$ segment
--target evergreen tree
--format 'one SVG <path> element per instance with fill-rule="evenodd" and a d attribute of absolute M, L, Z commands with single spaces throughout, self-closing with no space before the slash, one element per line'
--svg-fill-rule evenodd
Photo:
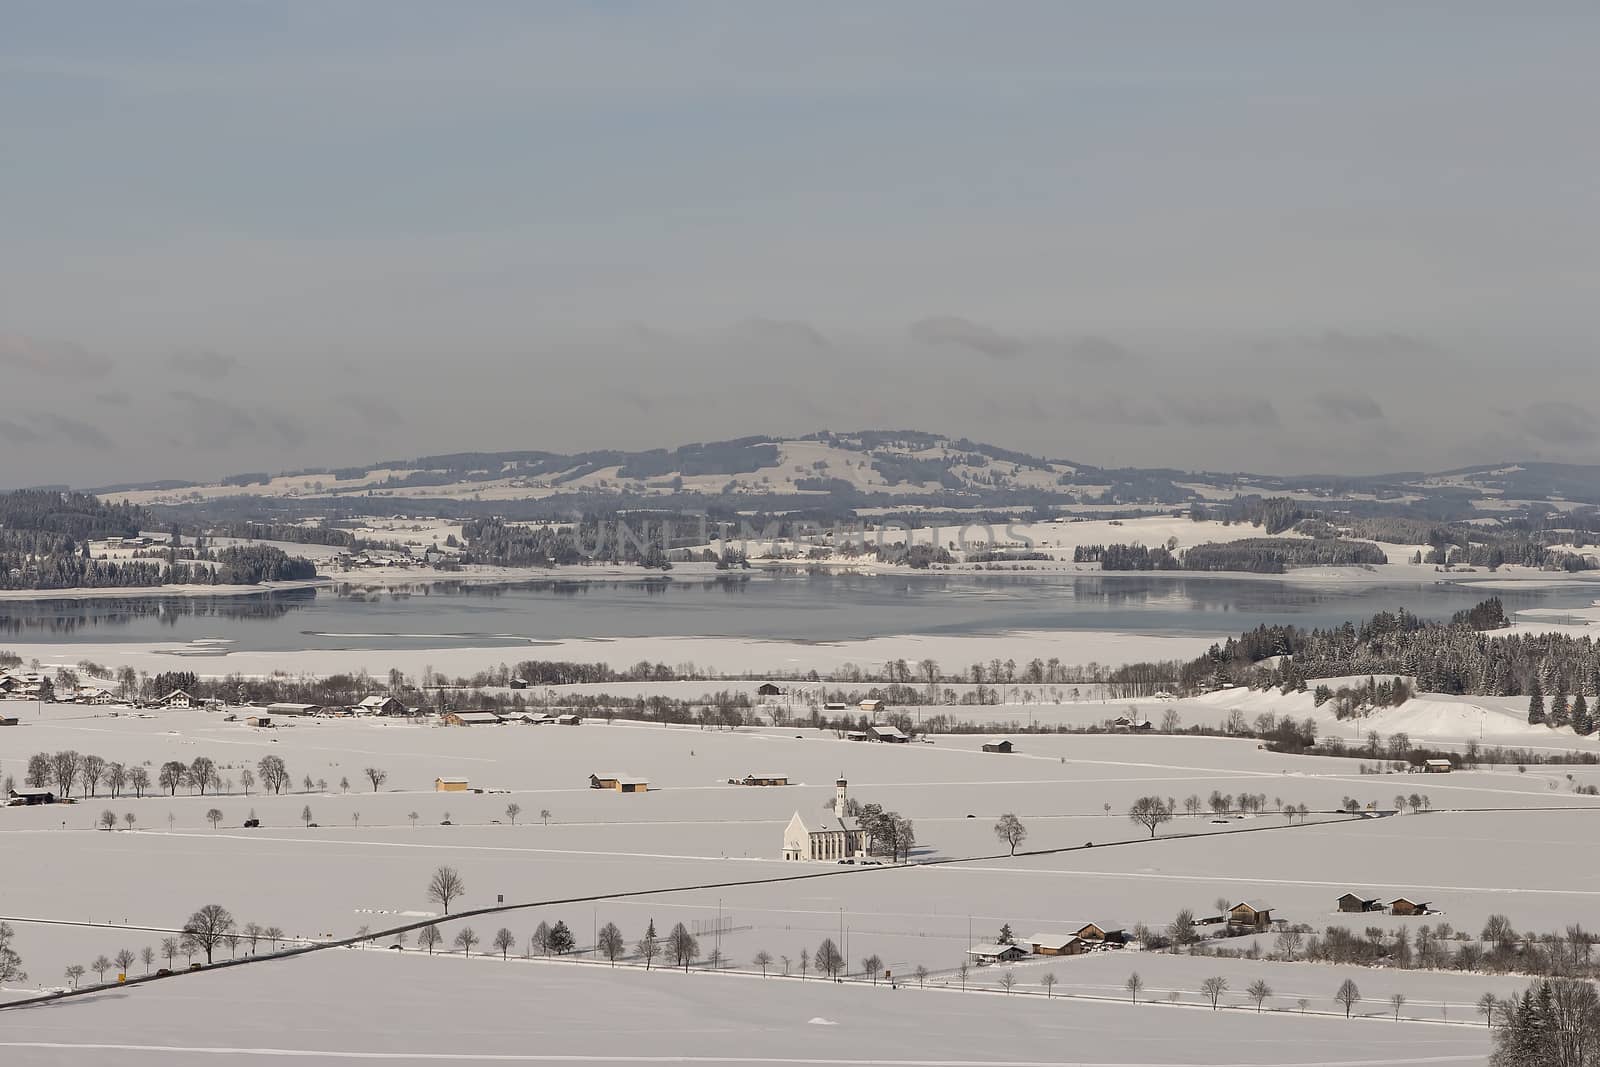
<path fill-rule="evenodd" d="M 1553 728 L 1559 728 L 1567 725 L 1570 720 L 1570 710 L 1566 693 L 1559 690 L 1551 706 L 1551 710 L 1548 719 L 1548 725 Z"/>
<path fill-rule="evenodd" d="M 1584 694 L 1580 692 L 1574 700 L 1571 719 L 1574 730 L 1580 736 L 1587 736 L 1594 732 L 1595 726 L 1590 710 L 1588 701 Z"/>
<path fill-rule="evenodd" d="M 1531 724 L 1541 724 L 1545 722 L 1545 708 L 1540 684 L 1536 678 L 1531 685 L 1527 721 Z"/>

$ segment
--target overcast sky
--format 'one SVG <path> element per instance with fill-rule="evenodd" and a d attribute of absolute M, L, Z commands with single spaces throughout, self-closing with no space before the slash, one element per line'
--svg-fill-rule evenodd
<path fill-rule="evenodd" d="M 476 449 L 642 448 L 751 434 L 914 426 L 1100 465 L 1366 473 L 1536 457 L 1600 463 L 1600 137 L 1600 8 L 1592 3 L 891 3 L 189 3 L 0 2 L 0 486 L 190 478 Z"/>

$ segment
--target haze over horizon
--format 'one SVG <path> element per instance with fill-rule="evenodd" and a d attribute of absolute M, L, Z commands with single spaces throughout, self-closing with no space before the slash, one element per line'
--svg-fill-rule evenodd
<path fill-rule="evenodd" d="M 0 485 L 86 485 L 361 463 L 452 451 L 639 449 L 756 435 L 906 426 L 1091 464 L 1290 473 L 1367 473 L 1537 459 L 1600 463 L 1594 294 L 1600 281 L 1600 143 L 1586 135 L 1600 78 L 1600 10 L 1581 4 L 1414 4 L 1327 8 L 1244 2 L 1093 9 L 1056 4 L 701 5 L 348 3 L 332 6 L 6 2 L 0 48 L 0 115 L 7 131 L 0 226 Z"/>

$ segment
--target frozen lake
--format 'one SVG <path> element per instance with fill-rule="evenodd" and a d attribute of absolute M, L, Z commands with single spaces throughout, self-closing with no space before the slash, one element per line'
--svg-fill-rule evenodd
<path fill-rule="evenodd" d="M 1171 575 L 1022 576 L 964 576 L 770 575 L 625 581 L 542 581 L 490 587 L 433 582 L 381 593 L 333 588 L 218 598 L 134 596 L 123 599 L 0 602 L 0 642 L 71 644 L 226 641 L 236 650 L 283 651 L 517 647 L 570 638 L 731 637 L 786 641 L 839 641 L 907 634 L 962 636 L 1038 630 L 1225 637 L 1264 622 L 1324 628 L 1402 607 L 1426 618 L 1444 618 L 1491 595 L 1466 583 L 1334 584 Z M 1595 593 L 1586 587 L 1497 591 L 1509 609 L 1588 607 Z"/>

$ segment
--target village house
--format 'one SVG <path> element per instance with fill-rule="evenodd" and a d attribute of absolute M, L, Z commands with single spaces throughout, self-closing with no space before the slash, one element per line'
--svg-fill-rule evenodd
<path fill-rule="evenodd" d="M 1431 902 L 1417 901 L 1402 897 L 1392 901 L 1389 906 L 1389 913 L 1394 916 L 1423 916 L 1432 913 Z"/>
<path fill-rule="evenodd" d="M 444 725 L 461 727 L 470 726 L 499 725 L 502 721 L 499 715 L 492 712 L 448 712 L 441 716 L 441 721 Z"/>
<path fill-rule="evenodd" d="M 198 700 L 186 691 L 180 689 L 172 691 L 159 699 L 156 703 L 162 707 L 185 709 L 197 706 Z"/>
<path fill-rule="evenodd" d="M 441 792 L 469 792 L 469 780 L 464 777 L 437 777 L 435 781 L 435 790 Z"/>
<path fill-rule="evenodd" d="M 86 705 L 101 706 L 119 703 L 119 698 L 108 690 L 98 687 L 83 687 L 78 690 L 76 697 L 78 702 Z"/>
<path fill-rule="evenodd" d="M 1011 963 L 1026 958 L 1029 953 L 1019 945 L 1009 944 L 988 943 L 972 946 L 967 954 L 973 957 L 980 966 L 998 963 Z"/>
<path fill-rule="evenodd" d="M 1347 892 L 1338 898 L 1337 905 L 1339 911 L 1347 913 L 1360 913 L 1378 911 L 1382 911 L 1384 906 L 1378 898 L 1365 898 L 1352 892 Z"/>
<path fill-rule="evenodd" d="M 982 744 L 982 752 L 992 753 L 1011 754 L 1013 751 L 1013 743 L 1009 740 L 999 740 Z"/>
<path fill-rule="evenodd" d="M 602 774 L 590 774 L 589 785 L 591 789 L 611 790 L 624 793 L 648 792 L 648 783 L 646 779 L 620 773 L 606 773 Z"/>
<path fill-rule="evenodd" d="M 1091 922 L 1076 930 L 1076 936 L 1088 943 L 1099 943 L 1105 945 L 1119 945 L 1124 943 L 1127 939 L 1125 932 L 1122 928 Z"/>
<path fill-rule="evenodd" d="M 797 810 L 784 831 L 782 856 L 786 860 L 836 861 L 866 854 L 870 846 L 870 838 L 857 819 L 848 815 L 847 781 L 841 778 L 836 781 L 835 801 L 830 815 L 819 820 L 815 826 L 808 824 Z"/>
<path fill-rule="evenodd" d="M 1072 956 L 1087 953 L 1090 949 L 1089 943 L 1075 934 L 1035 934 L 1025 940 L 1035 955 L 1048 956 Z"/>
<path fill-rule="evenodd" d="M 384 696 L 374 695 L 363 699 L 356 707 L 356 713 L 382 716 L 397 715 L 403 715 L 407 714 L 407 708 L 399 701 L 391 696 Z"/>

